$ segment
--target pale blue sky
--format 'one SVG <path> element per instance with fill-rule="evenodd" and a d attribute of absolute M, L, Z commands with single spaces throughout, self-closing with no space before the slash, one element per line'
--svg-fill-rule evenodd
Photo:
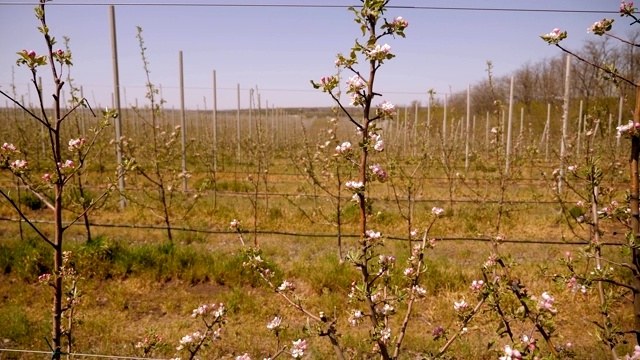
<path fill-rule="evenodd" d="M 264 107 L 266 99 L 270 105 L 286 107 L 332 106 L 329 96 L 311 88 L 309 80 L 335 73 L 334 60 L 338 52 L 348 52 L 359 32 L 347 8 L 209 7 L 115 5 L 121 84 L 126 89 L 127 103 L 133 103 L 135 98 L 143 105 L 145 80 L 136 37 L 136 25 L 143 27 L 153 84 L 162 85 L 167 107 L 179 106 L 178 51 L 183 50 L 187 107 L 203 109 L 212 105 L 212 71 L 217 70 L 218 109 L 236 108 L 236 83 L 242 87 L 242 107 L 248 106 L 248 88 L 258 86 Z M 433 88 L 438 94 L 460 91 L 486 77 L 486 60 L 493 61 L 495 76 L 508 74 L 528 61 L 535 62 L 558 54 L 559 50 L 544 43 L 538 36 L 557 27 L 568 31 L 569 37 L 562 45 L 578 50 L 586 39 L 595 36 L 585 31 L 592 23 L 605 17 L 616 18 L 616 32 L 624 36 L 629 22 L 616 14 L 398 9 L 389 9 L 387 18 L 402 16 L 410 22 L 406 39 L 386 39 L 397 57 L 381 68 L 376 90 L 384 95 L 382 99 L 398 104 L 407 104 L 414 100 L 426 101 L 426 90 Z M 47 8 L 47 17 L 52 33 L 62 42 L 62 35 L 70 36 L 75 65 L 71 73 L 77 85 L 83 85 L 85 97 L 104 106 L 109 104 L 113 87 L 108 8 L 105 2 L 89 0 L 54 1 Z M 44 43 L 36 28 L 38 24 L 33 12 L 33 1 L 0 0 L 0 80 L 0 90 L 10 91 L 13 65 L 18 93 L 27 96 L 28 69 L 15 66 L 16 52 L 23 49 L 44 51 Z M 517 1 L 479 0 L 392 0 L 390 5 L 409 6 L 583 10 L 617 11 L 620 0 L 521 0 Z M 358 5 L 357 0 L 215 0 L 208 3 L 225 4 L 307 4 Z M 46 92 L 51 93 L 49 74 L 43 71 Z M 116 4 L 133 3 L 122 0 Z"/>

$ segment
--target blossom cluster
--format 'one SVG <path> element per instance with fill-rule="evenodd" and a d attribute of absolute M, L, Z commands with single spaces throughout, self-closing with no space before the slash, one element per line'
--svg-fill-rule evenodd
<path fill-rule="evenodd" d="M 1 151 L 5 153 L 19 153 L 19 152 L 16 146 L 11 143 L 7 143 L 5 142 L 0 148 Z"/>
<path fill-rule="evenodd" d="M 278 332 L 281 328 L 281 326 L 282 318 L 275 316 L 267 325 L 267 329 L 272 330 L 270 331 Z"/>
<path fill-rule="evenodd" d="M 376 151 L 380 152 L 384 150 L 384 141 L 379 134 L 371 132 L 369 134 L 369 138 L 370 140 L 373 144 L 373 149 Z"/>
<path fill-rule="evenodd" d="M 482 280 L 473 280 L 472 284 L 470 286 L 470 290 L 474 292 L 477 292 L 481 290 L 484 285 L 484 281 Z"/>
<path fill-rule="evenodd" d="M 226 309 L 224 303 L 217 304 L 213 303 L 209 305 L 205 304 L 201 305 L 197 308 L 192 311 L 192 317 L 195 318 L 199 317 L 203 317 L 209 314 L 212 314 L 214 318 L 219 319 L 223 318 L 226 313 Z"/>
<path fill-rule="evenodd" d="M 625 16 L 626 15 L 628 16 L 634 14 L 637 9 L 634 6 L 634 5 L 633 1 L 629 2 L 622 1 L 620 5 L 619 11 L 621 16 Z"/>
<path fill-rule="evenodd" d="M 180 344 L 176 349 L 179 351 L 192 345 L 200 342 L 205 339 L 206 335 L 205 333 L 201 333 L 200 331 L 195 331 L 194 333 L 185 335 L 185 336 L 181 338 L 179 342 Z"/>
<path fill-rule="evenodd" d="M 387 178 L 387 172 L 384 170 L 382 168 L 379 164 L 373 164 L 375 165 L 370 165 L 369 168 L 376 177 L 380 182 L 384 182 Z"/>
<path fill-rule="evenodd" d="M 378 105 L 377 112 L 378 116 L 380 116 L 384 118 L 389 118 L 395 115 L 395 105 L 389 102 L 385 101 L 384 101 Z"/>
<path fill-rule="evenodd" d="M 352 148 L 352 147 L 351 143 L 347 141 L 348 142 L 343 142 L 342 144 L 337 146 L 335 150 L 336 150 L 336 153 L 341 154 L 346 154 L 350 152 Z"/>
<path fill-rule="evenodd" d="M 587 289 L 585 285 L 580 285 L 575 277 L 571 277 L 567 282 L 566 287 L 574 293 L 578 291 L 579 291 L 583 294 L 587 294 Z"/>
<path fill-rule="evenodd" d="M 381 63 L 385 60 L 393 58 L 395 56 L 391 52 L 391 47 L 387 44 L 381 45 L 377 44 L 374 46 L 366 50 L 366 56 L 368 60 L 375 60 Z"/>
<path fill-rule="evenodd" d="M 364 184 L 362 183 L 363 182 L 350 180 L 345 183 L 345 187 L 350 190 L 358 192 L 364 190 Z"/>
<path fill-rule="evenodd" d="M 313 87 L 317 89 L 321 89 L 324 92 L 330 92 L 334 89 L 339 85 L 339 81 L 338 77 L 334 76 L 326 76 L 328 77 L 323 77 L 321 78 L 319 83 L 312 82 Z"/>
<path fill-rule="evenodd" d="M 81 150 L 81 149 L 86 143 L 86 139 L 84 138 L 79 138 L 77 139 L 73 139 L 69 140 L 68 145 L 68 150 L 73 152 Z"/>
<path fill-rule="evenodd" d="M 617 138 L 619 138 L 624 135 L 626 137 L 635 137 L 640 136 L 640 123 L 634 123 L 633 121 L 629 120 L 628 124 L 616 127 L 617 133 Z"/>
<path fill-rule="evenodd" d="M 370 229 L 365 231 L 365 240 L 369 242 L 374 242 L 380 240 L 381 240 L 381 233 Z"/>
<path fill-rule="evenodd" d="M 403 17 L 399 16 L 398 16 L 390 23 L 389 24 L 389 28 L 390 28 L 396 31 L 403 31 L 407 26 L 408 28 L 409 24 Z"/>
<path fill-rule="evenodd" d="M 556 313 L 556 309 L 553 306 L 555 299 L 550 295 L 546 292 L 542 293 L 541 298 L 539 301 L 539 305 L 540 309 L 548 311 L 552 313 Z"/>
<path fill-rule="evenodd" d="M 304 353 L 307 349 L 307 345 L 306 340 L 300 339 L 299 339 L 295 341 L 294 340 L 292 345 L 291 352 L 292 357 L 296 359 L 304 357 Z"/>
<path fill-rule="evenodd" d="M 25 65 L 31 69 L 35 69 L 37 66 L 41 66 L 46 65 L 47 61 L 47 55 L 42 55 L 38 56 L 34 50 L 23 50 L 17 53 L 19 56 L 16 62 L 17 66 Z"/>
<path fill-rule="evenodd" d="M 614 20 L 605 18 L 605 19 L 596 22 L 590 26 L 587 30 L 587 32 L 591 32 L 595 34 L 596 35 L 601 36 L 605 34 L 606 32 L 611 30 Z"/>
<path fill-rule="evenodd" d="M 294 284 L 286 280 L 282 282 L 282 283 L 277 289 L 278 291 L 283 292 L 287 291 L 291 291 L 295 290 L 295 288 Z"/>
<path fill-rule="evenodd" d="M 352 326 L 355 326 L 359 324 L 363 321 L 364 317 L 363 311 L 359 310 L 352 310 L 348 319 L 348 323 Z"/>
<path fill-rule="evenodd" d="M 522 359 L 522 355 L 519 350 L 513 348 L 509 345 L 505 345 L 503 349 L 503 356 L 500 357 L 499 360 L 518 360 Z"/>
<path fill-rule="evenodd" d="M 464 310 L 468 309 L 469 305 L 468 304 L 465 300 L 460 300 L 462 301 L 454 301 L 454 310 L 458 312 L 464 311 Z"/>
<path fill-rule="evenodd" d="M 551 45 L 557 45 L 561 41 L 567 37 L 567 32 L 565 31 L 561 31 L 561 30 L 557 28 L 556 28 L 549 33 L 540 36 L 544 41 Z"/>

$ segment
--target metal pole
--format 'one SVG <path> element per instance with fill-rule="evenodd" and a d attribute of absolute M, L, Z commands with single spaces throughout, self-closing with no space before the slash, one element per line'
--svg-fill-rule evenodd
<path fill-rule="evenodd" d="M 562 191 L 562 179 L 564 176 L 564 165 L 566 153 L 566 147 L 567 127 L 569 112 L 570 83 L 570 70 L 571 58 L 569 54 L 566 57 L 565 82 L 565 88 L 563 102 L 562 129 L 562 135 L 560 153 L 560 177 L 558 181 L 558 192 L 561 193 Z"/>
<path fill-rule="evenodd" d="M 183 53 L 180 49 L 179 54 L 179 70 L 180 74 L 179 76 L 181 116 L 181 138 L 182 168 L 181 170 L 184 176 L 187 170 L 186 165 L 186 115 L 185 111 L 184 88 L 183 60 Z M 182 177 L 183 190 L 187 192 L 187 175 Z"/>
<path fill-rule="evenodd" d="M 444 94 L 444 106 L 443 125 L 442 131 L 443 141 L 443 145 L 446 146 L 447 118 L 447 94 Z"/>
<path fill-rule="evenodd" d="M 217 172 L 217 149 L 218 145 L 217 140 L 217 89 L 216 72 L 214 69 L 213 74 L 213 166 L 214 172 Z"/>
<path fill-rule="evenodd" d="M 237 151 L 236 155 L 237 159 L 235 160 L 239 161 L 240 159 L 240 147 L 241 137 L 240 116 L 240 85 L 238 82 L 237 87 Z"/>
<path fill-rule="evenodd" d="M 513 105 L 514 83 L 514 78 L 512 75 L 510 85 L 509 105 L 508 114 L 507 137 L 506 153 L 505 158 L 506 158 L 505 173 L 509 173 L 510 167 L 511 142 L 512 134 L 513 110 Z"/>
<path fill-rule="evenodd" d="M 113 74 L 114 88 L 114 96 L 113 94 L 114 105 L 118 115 L 114 120 L 115 124 L 116 154 L 118 169 L 118 186 L 121 194 L 123 194 L 125 189 L 125 185 L 123 169 L 119 166 L 122 162 L 122 151 L 121 140 L 122 136 L 121 127 L 121 117 L 120 92 L 118 63 L 117 48 L 115 12 L 114 6 L 110 5 L 109 8 L 110 28 L 112 51 Z M 121 195 L 120 198 L 120 206 L 121 210 L 124 210 L 126 206 L 126 199 Z"/>
<path fill-rule="evenodd" d="M 467 92 L 467 104 L 466 119 L 465 132 L 466 130 L 465 139 L 465 172 L 468 172 L 469 168 L 469 151 L 470 129 L 470 85 L 468 85 Z"/>

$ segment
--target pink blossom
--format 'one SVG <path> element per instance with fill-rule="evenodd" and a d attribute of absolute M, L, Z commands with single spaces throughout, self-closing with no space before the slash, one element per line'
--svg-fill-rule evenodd
<path fill-rule="evenodd" d="M 75 165 L 74 161 L 70 160 L 66 160 L 65 163 L 61 164 L 59 164 L 59 167 L 62 169 L 72 169 L 76 166 Z"/>
<path fill-rule="evenodd" d="M 472 291 L 476 292 L 481 290 L 484 284 L 484 281 L 482 280 L 474 280 L 471 285 L 470 287 L 471 291 Z"/>
<path fill-rule="evenodd" d="M 336 152 L 340 154 L 344 154 L 350 152 L 350 151 L 352 147 L 351 143 L 347 141 L 348 142 L 344 142 L 340 145 L 336 147 Z"/>
<path fill-rule="evenodd" d="M 240 223 L 237 219 L 233 219 L 230 223 L 230 227 L 234 229 L 237 229 L 240 225 Z"/>
<path fill-rule="evenodd" d="M 511 348 L 511 346 L 507 345 L 503 348 L 503 353 L 505 354 L 498 359 L 503 360 L 517 360 L 522 359 L 522 356 L 520 352 L 516 349 Z"/>
<path fill-rule="evenodd" d="M 380 313 L 384 315 L 392 314 L 395 310 L 394 307 L 389 304 L 385 304 L 382 308 L 378 309 L 378 313 Z"/>
<path fill-rule="evenodd" d="M 381 234 L 380 232 L 376 232 L 373 230 L 366 230 L 365 233 L 367 240 L 378 240 L 381 238 Z"/>
<path fill-rule="evenodd" d="M 635 11 L 634 5 L 633 1 L 628 2 L 622 1 L 620 5 L 620 7 L 619 11 L 621 15 L 632 15 Z"/>
<path fill-rule="evenodd" d="M 608 19 L 604 19 L 596 22 L 590 26 L 587 30 L 587 32 L 592 32 L 596 35 L 603 36 L 607 31 L 611 30 L 612 24 L 615 21 L 612 19 Z"/>
<path fill-rule="evenodd" d="M 299 339 L 295 341 L 293 341 L 293 345 L 291 349 L 291 353 L 292 357 L 296 359 L 301 358 L 304 356 L 304 351 L 306 351 L 307 347 L 306 340 Z"/>
<path fill-rule="evenodd" d="M 359 310 L 353 310 L 351 311 L 351 315 L 348 320 L 348 321 L 351 326 L 355 326 L 361 322 L 364 316 L 364 314 Z"/>
<path fill-rule="evenodd" d="M 378 105 L 379 111 L 383 116 L 393 116 L 395 113 L 395 105 L 389 102 L 385 101 L 384 101 Z"/>
<path fill-rule="evenodd" d="M 279 291 L 291 291 L 295 290 L 295 288 L 294 284 L 290 282 L 285 280 L 277 289 Z"/>
<path fill-rule="evenodd" d="M 550 295 L 546 292 L 545 292 L 541 295 L 541 299 L 539 301 L 539 305 L 541 309 L 546 310 L 551 312 L 555 312 L 556 311 L 553 307 L 553 306 L 555 299 Z"/>
<path fill-rule="evenodd" d="M 617 138 L 620 138 L 623 134 L 626 135 L 630 136 L 634 135 L 635 129 L 635 125 L 633 121 L 629 120 L 628 124 L 624 125 L 619 125 L 621 126 L 616 127 L 617 133 Z"/>
<path fill-rule="evenodd" d="M 408 267 L 410 268 L 406 268 L 403 273 L 404 273 L 405 276 L 409 277 L 415 274 L 415 269 L 412 267 Z"/>
<path fill-rule="evenodd" d="M 374 48 L 369 50 L 368 53 L 369 58 L 380 60 L 382 60 L 390 53 L 391 49 L 390 45 L 386 44 L 382 45 L 377 44 Z"/>
<path fill-rule="evenodd" d="M 24 170 L 27 168 L 28 164 L 29 163 L 25 160 L 18 159 L 11 162 L 10 166 L 13 170 L 18 171 Z"/>
<path fill-rule="evenodd" d="M 47 173 L 46 173 L 42 176 L 42 180 L 46 182 L 50 182 L 52 177 L 51 178 L 51 174 Z"/>
<path fill-rule="evenodd" d="M 394 19 L 394 20 L 390 25 L 395 28 L 405 28 L 409 26 L 409 23 L 404 19 L 400 16 L 399 16 Z"/>
<path fill-rule="evenodd" d="M 541 35 L 541 38 L 546 42 L 551 45 L 556 45 L 561 41 L 567 37 L 567 32 L 565 31 L 561 31 L 560 29 L 556 28 L 551 31 L 551 32 L 547 34 Z"/>
<path fill-rule="evenodd" d="M 373 149 L 379 152 L 380 152 L 384 150 L 384 141 L 381 139 L 375 142 Z"/>
<path fill-rule="evenodd" d="M 366 82 L 362 79 L 362 77 L 358 75 L 353 75 L 355 76 L 350 77 L 346 83 L 347 83 L 347 88 L 349 92 L 356 92 L 360 91 L 366 86 Z"/>
<path fill-rule="evenodd" d="M 33 50 L 31 50 L 27 52 L 28 57 L 32 58 L 32 59 L 36 57 L 36 52 Z"/>
<path fill-rule="evenodd" d="M 41 283 L 49 283 L 52 277 L 52 275 L 48 273 L 44 273 L 46 274 L 43 274 L 38 277 L 38 281 Z"/>
<path fill-rule="evenodd" d="M 6 143 L 6 142 L 1 146 L 1 150 L 5 151 L 6 152 L 18 152 L 17 148 L 11 143 Z"/>
<path fill-rule="evenodd" d="M 465 300 L 461 300 L 460 302 L 454 302 L 454 310 L 457 311 L 462 311 L 467 309 L 468 307 L 468 305 Z"/>
<path fill-rule="evenodd" d="M 377 175 L 379 180 L 381 181 L 385 181 L 387 178 L 387 173 L 382 168 L 379 164 L 376 164 L 369 166 L 369 168 L 375 175 Z"/>
<path fill-rule="evenodd" d="M 423 288 L 418 285 L 414 285 L 412 288 L 413 293 L 418 297 L 422 297 L 426 296 L 427 291 Z"/>
<path fill-rule="evenodd" d="M 360 191 L 364 189 L 364 185 L 362 182 L 358 181 L 348 181 L 345 183 L 345 187 L 348 189 L 355 191 Z"/>
<path fill-rule="evenodd" d="M 444 214 L 444 209 L 437 207 L 433 207 L 432 210 L 432 214 L 434 214 L 436 216 L 440 216 Z"/>
<path fill-rule="evenodd" d="M 391 336 L 391 330 L 388 326 L 380 331 L 380 340 L 381 342 L 386 344 L 390 338 Z"/>
<path fill-rule="evenodd" d="M 275 316 L 273 320 L 272 320 L 268 323 L 267 328 L 270 330 L 276 331 L 276 330 L 280 329 L 282 319 L 280 317 L 276 316 Z"/>
<path fill-rule="evenodd" d="M 76 139 L 73 139 L 69 140 L 68 145 L 69 152 L 70 151 L 76 151 L 82 148 L 82 146 L 86 143 L 86 139 L 84 138 L 80 138 Z"/>
<path fill-rule="evenodd" d="M 251 360 L 251 358 L 248 353 L 245 353 L 245 354 L 237 356 L 235 359 L 236 360 Z"/>

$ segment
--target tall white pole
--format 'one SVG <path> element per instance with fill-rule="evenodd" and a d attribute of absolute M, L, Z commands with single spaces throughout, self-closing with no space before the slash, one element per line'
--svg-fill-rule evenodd
<path fill-rule="evenodd" d="M 240 85 L 238 82 L 237 87 L 237 125 L 237 154 L 236 152 L 237 161 L 240 161 L 240 151 L 241 135 L 240 114 Z"/>
<path fill-rule="evenodd" d="M 217 71 L 213 70 L 213 166 L 214 172 L 217 172 L 217 157 L 218 151 L 217 130 L 217 100 L 217 87 L 216 72 Z"/>
<path fill-rule="evenodd" d="M 563 100 L 562 130 L 562 134 L 560 152 L 560 178 L 558 182 L 558 192 L 561 193 L 562 191 L 562 179 L 564 176 L 564 172 L 566 152 L 566 142 L 569 111 L 570 83 L 570 70 L 571 58 L 568 54 L 566 57 L 565 82 L 565 88 Z"/>
<path fill-rule="evenodd" d="M 121 128 L 121 119 L 119 115 L 121 114 L 120 98 L 119 87 L 120 89 L 119 79 L 116 32 L 115 12 L 113 4 L 109 6 L 110 29 L 112 52 L 113 73 L 114 89 L 114 106 L 118 114 L 118 117 L 114 119 L 115 124 L 116 150 L 116 154 L 118 170 L 118 186 L 121 194 L 124 194 L 125 187 L 123 168 L 119 167 L 122 162 L 122 154 L 121 139 L 122 135 Z M 126 199 L 121 195 L 120 200 L 120 207 L 122 211 L 126 206 Z"/>
<path fill-rule="evenodd" d="M 469 168 L 469 152 L 470 130 L 470 85 L 468 85 L 467 90 L 466 124 L 465 129 L 466 134 L 465 141 L 465 172 L 468 172 Z"/>
<path fill-rule="evenodd" d="M 444 107 L 443 124 L 442 131 L 443 141 L 443 145 L 447 146 L 446 145 L 447 139 L 446 133 L 447 135 L 447 94 L 444 94 Z"/>
<path fill-rule="evenodd" d="M 575 157 L 579 158 L 581 150 L 581 136 L 583 132 L 582 130 L 583 128 L 583 100 L 580 100 L 579 107 L 578 128 L 577 137 L 576 152 Z"/>
<path fill-rule="evenodd" d="M 550 125 L 550 121 L 551 105 L 549 102 L 547 105 L 547 114 L 545 139 L 545 162 L 548 161 L 549 149 L 549 145 Z"/>
<path fill-rule="evenodd" d="M 181 170 L 184 175 L 187 171 L 186 164 L 186 119 L 185 105 L 184 94 L 184 82 L 183 59 L 183 53 L 180 49 L 179 54 L 179 77 L 180 95 L 181 117 L 181 147 L 182 159 L 181 164 L 182 169 Z M 183 190 L 187 192 L 187 175 L 182 177 Z"/>
<path fill-rule="evenodd" d="M 505 157 L 506 159 L 505 172 L 509 174 L 510 166 L 511 140 L 512 136 L 513 109 L 514 80 L 513 75 L 511 78 L 510 87 L 509 103 L 508 116 L 507 138 L 506 153 Z"/>
<path fill-rule="evenodd" d="M 621 95 L 619 99 L 618 119 L 618 126 L 619 128 L 622 124 L 623 103 L 623 98 Z M 619 148 L 620 144 L 620 137 L 617 137 L 616 143 L 616 147 Z"/>

